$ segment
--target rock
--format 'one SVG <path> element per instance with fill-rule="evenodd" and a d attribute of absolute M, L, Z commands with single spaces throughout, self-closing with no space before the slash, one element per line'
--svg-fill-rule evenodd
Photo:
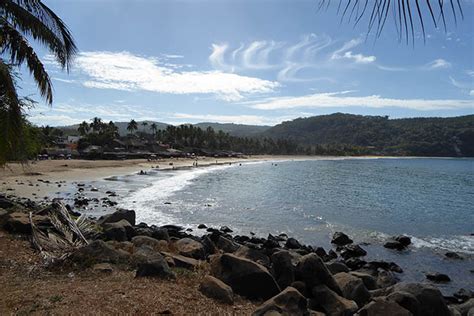
<path fill-rule="evenodd" d="M 419 301 L 420 305 L 420 315 L 424 316 L 425 315 L 448 316 L 450 315 L 449 309 L 448 309 L 445 301 L 441 293 L 437 288 L 433 286 L 428 284 L 414 283 L 409 283 L 401 282 L 391 287 L 391 292 L 406 292 L 412 294 Z"/>
<path fill-rule="evenodd" d="M 285 247 L 289 249 L 298 249 L 302 248 L 302 246 L 295 238 L 291 238 L 291 237 L 286 240 Z"/>
<path fill-rule="evenodd" d="M 169 242 L 170 238 L 170 237 L 166 228 L 155 228 L 153 229 L 152 230 L 151 237 L 152 237 L 158 240 L 165 240 L 165 241 Z"/>
<path fill-rule="evenodd" d="M 377 300 L 371 302 L 358 311 L 358 315 L 363 316 L 377 316 L 381 315 L 400 316 L 413 316 L 410 312 L 396 303 L 391 301 L 381 300 Z"/>
<path fill-rule="evenodd" d="M 348 237 L 348 235 L 347 235 L 342 232 L 335 232 L 333 235 L 333 237 L 331 243 L 341 246 L 353 243 L 353 240 Z"/>
<path fill-rule="evenodd" d="M 452 259 L 463 260 L 464 258 L 460 255 L 455 252 L 446 252 L 445 255 L 447 258 Z"/>
<path fill-rule="evenodd" d="M 231 233 L 234 231 L 227 226 L 223 226 L 220 228 L 220 232 L 221 231 L 225 233 Z"/>
<path fill-rule="evenodd" d="M 270 265 L 270 258 L 261 251 L 256 249 L 253 249 L 245 246 L 241 246 L 235 253 L 234 251 L 234 255 L 251 260 L 260 264 L 268 268 Z"/>
<path fill-rule="evenodd" d="M 217 248 L 215 244 L 209 237 L 210 236 L 203 236 L 201 239 L 202 244 L 204 245 L 205 251 L 208 254 L 214 254 L 218 252 Z"/>
<path fill-rule="evenodd" d="M 388 287 L 393 285 L 397 283 L 398 279 L 389 271 L 385 271 L 385 270 L 380 269 L 378 270 L 377 281 L 377 287 L 382 288 Z"/>
<path fill-rule="evenodd" d="M 462 301 L 466 301 L 471 298 L 474 298 L 474 292 L 470 290 L 467 290 L 463 288 L 462 288 L 453 294 L 453 296 Z"/>
<path fill-rule="evenodd" d="M 173 260 L 174 264 L 175 267 L 188 269 L 190 270 L 194 270 L 200 265 L 201 261 L 191 258 L 180 255 L 175 254 L 168 252 L 162 251 L 161 254 L 168 258 L 170 258 Z"/>
<path fill-rule="evenodd" d="M 316 254 L 312 253 L 302 257 L 296 267 L 296 278 L 305 282 L 310 289 L 317 285 L 324 284 L 328 286 L 332 290 L 338 294 L 342 296 L 342 292 L 338 285 L 322 260 Z"/>
<path fill-rule="evenodd" d="M 326 263 L 326 265 L 328 269 L 333 275 L 342 272 L 349 272 L 349 269 L 344 263 L 336 261 L 334 261 Z"/>
<path fill-rule="evenodd" d="M 98 224 L 112 223 L 117 222 L 123 220 L 128 221 L 133 227 L 136 223 L 136 216 L 135 211 L 132 210 L 120 209 L 115 212 L 111 214 L 106 215 L 102 217 L 98 220 Z"/>
<path fill-rule="evenodd" d="M 111 264 L 107 263 L 100 263 L 96 264 L 91 268 L 95 271 L 105 273 L 111 273 L 113 272 L 113 268 Z"/>
<path fill-rule="evenodd" d="M 125 219 L 115 222 L 109 222 L 103 224 L 104 233 L 107 239 L 120 241 L 124 241 L 129 240 L 135 235 L 135 231 L 131 224 Z"/>
<path fill-rule="evenodd" d="M 144 263 L 151 262 L 155 260 L 159 260 L 163 259 L 163 256 L 159 253 L 161 252 L 156 251 L 151 247 L 147 245 L 143 245 L 138 248 L 135 248 L 135 250 L 132 255 L 131 259 L 132 263 L 134 266 L 138 266 L 142 263 Z"/>
<path fill-rule="evenodd" d="M 92 265 L 96 263 L 123 263 L 129 261 L 130 257 L 125 251 L 117 250 L 112 247 L 101 240 L 96 240 L 89 244 L 74 251 L 70 256 L 70 260 L 80 265 Z"/>
<path fill-rule="evenodd" d="M 469 300 L 462 304 L 455 306 L 458 311 L 464 316 L 467 315 L 473 311 L 474 307 L 474 298 L 469 299 Z"/>
<path fill-rule="evenodd" d="M 232 253 L 238 250 L 240 246 L 231 240 L 228 239 L 222 236 L 219 236 L 217 242 L 217 248 L 218 248 L 227 253 Z"/>
<path fill-rule="evenodd" d="M 367 255 L 367 252 L 358 245 L 350 244 L 344 246 L 340 253 L 341 255 L 344 259 L 348 259 L 354 257 L 359 257 Z"/>
<path fill-rule="evenodd" d="M 172 272 L 164 258 L 160 254 L 159 258 L 157 255 L 154 259 L 147 262 L 140 263 L 136 272 L 136 277 L 156 277 L 166 279 L 175 279 L 176 275 Z"/>
<path fill-rule="evenodd" d="M 151 237 L 145 236 L 136 236 L 131 239 L 134 246 L 138 248 L 143 247 L 141 246 L 146 245 L 152 248 L 153 250 L 158 251 L 168 251 L 168 243 L 164 240 L 158 240 Z"/>
<path fill-rule="evenodd" d="M 347 299 L 355 301 L 359 306 L 363 306 L 369 301 L 371 296 L 369 292 L 362 281 L 362 280 L 346 272 L 342 272 L 335 275 L 334 274 L 334 278 L 342 291 L 343 297 L 347 298 Z"/>
<path fill-rule="evenodd" d="M 394 236 L 394 240 L 399 242 L 400 243 L 404 246 L 406 247 L 410 245 L 411 243 L 411 238 L 405 235 L 400 235 L 395 237 Z"/>
<path fill-rule="evenodd" d="M 376 278 L 371 275 L 370 274 L 356 271 L 351 271 L 350 274 L 360 279 L 361 279 L 365 286 L 368 290 L 374 290 L 378 288 Z"/>
<path fill-rule="evenodd" d="M 291 282 L 290 286 L 298 290 L 302 295 L 306 297 L 310 297 L 310 294 L 307 288 L 305 283 L 301 281 L 296 281 L 292 283 Z"/>
<path fill-rule="evenodd" d="M 197 241 L 190 238 L 183 238 L 173 243 L 175 244 L 174 245 L 180 254 L 184 256 L 189 257 L 196 259 L 205 259 L 205 250 L 203 244 Z"/>
<path fill-rule="evenodd" d="M 211 274 L 225 283 L 231 286 L 234 292 L 251 299 L 268 299 L 280 292 L 280 288 L 273 277 L 266 268 L 250 260 L 238 257 L 231 254 L 224 254 L 220 255 L 214 255 L 211 259 Z"/>
<path fill-rule="evenodd" d="M 285 250 L 274 252 L 271 257 L 273 272 L 273 274 L 276 280 L 280 287 L 284 289 L 294 282 L 295 278 L 295 269 L 292 263 L 292 258 L 290 253 Z"/>
<path fill-rule="evenodd" d="M 376 270 L 380 268 L 384 270 L 391 271 L 399 273 L 401 273 L 403 272 L 402 268 L 397 265 L 397 264 L 393 262 L 377 261 L 371 261 L 368 263 L 368 267 Z"/>
<path fill-rule="evenodd" d="M 0 208 L 4 209 L 8 209 L 11 208 L 16 205 L 14 202 L 9 199 L 5 197 L 0 197 Z"/>
<path fill-rule="evenodd" d="M 204 224 L 199 224 L 197 228 L 200 229 L 205 229 L 208 227 Z"/>
<path fill-rule="evenodd" d="M 450 282 L 451 280 L 448 275 L 439 273 L 427 273 L 426 276 L 427 279 L 432 281 L 435 282 Z"/>
<path fill-rule="evenodd" d="M 394 292 L 392 293 L 385 298 L 389 301 L 390 301 L 394 302 L 401 306 L 410 312 L 414 315 L 420 315 L 420 303 L 414 295 L 410 293 L 406 292 Z"/>
<path fill-rule="evenodd" d="M 451 314 L 451 316 L 462 316 L 462 314 L 455 308 L 457 307 L 452 306 L 448 306 L 448 308 Z"/>
<path fill-rule="evenodd" d="M 319 306 L 329 315 L 339 316 L 351 315 L 358 310 L 358 305 L 353 301 L 340 296 L 325 285 L 321 284 L 316 286 L 312 289 L 313 298 L 312 300 L 312 304 Z"/>
<path fill-rule="evenodd" d="M 349 258 L 344 260 L 344 263 L 352 270 L 356 270 L 362 268 L 367 262 L 359 258 L 355 257 L 351 258 Z"/>
<path fill-rule="evenodd" d="M 391 249 L 402 250 L 406 248 L 406 246 L 400 242 L 396 240 L 392 239 L 390 240 L 388 240 L 384 245 L 385 248 Z"/>
<path fill-rule="evenodd" d="M 202 281 L 199 287 L 199 291 L 203 293 L 206 296 L 217 300 L 227 304 L 233 304 L 234 300 L 233 299 L 233 293 L 232 288 L 220 280 L 212 276 L 206 275 Z"/>
<path fill-rule="evenodd" d="M 29 214 L 25 212 L 14 212 L 4 216 L 3 222 L 4 220 L 4 229 L 10 233 L 15 234 L 31 234 L 31 227 L 29 218 Z M 39 215 L 32 215 L 32 219 L 36 226 L 51 225 L 47 217 Z"/>
<path fill-rule="evenodd" d="M 275 312 L 281 315 L 287 315 L 304 316 L 309 314 L 306 298 L 296 289 L 291 287 L 287 287 L 286 289 L 277 295 L 268 300 L 261 305 L 253 312 L 252 316 L 259 316 L 270 315 L 271 312 Z"/>

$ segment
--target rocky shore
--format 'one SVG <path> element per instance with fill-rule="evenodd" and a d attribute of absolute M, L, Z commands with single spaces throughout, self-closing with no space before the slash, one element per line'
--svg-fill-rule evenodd
<path fill-rule="evenodd" d="M 193 285 L 200 294 L 212 299 L 216 306 L 234 306 L 233 310 L 218 310 L 222 313 L 264 315 L 474 315 L 474 297 L 472 289 L 462 289 L 450 296 L 445 296 L 431 283 L 413 283 L 399 282 L 397 275 L 404 272 L 395 262 L 375 261 L 365 261 L 366 251 L 343 232 L 336 232 L 332 239 L 333 249 L 305 245 L 285 234 L 275 235 L 270 234 L 266 237 L 234 235 L 232 229 L 226 226 L 213 228 L 202 224 L 195 228 L 201 232 L 198 236 L 188 229 L 174 225 L 150 226 L 145 223 L 136 223 L 135 211 L 121 209 L 97 219 L 93 219 L 80 214 L 77 208 L 55 201 L 40 204 L 30 200 L 1 195 L 0 200 L 0 223 L 4 230 L 13 236 L 22 236 L 31 242 L 37 256 L 50 273 L 81 273 L 85 271 L 93 271 L 97 273 L 110 273 L 114 271 L 126 271 L 134 275 L 135 280 L 147 279 L 151 282 L 165 282 L 164 286 L 179 283 L 184 271 L 188 271 L 198 282 Z M 396 236 L 384 245 L 395 250 L 410 247 L 410 239 L 406 236 Z M 429 274 L 426 279 L 438 282 L 449 282 L 449 276 L 441 274 Z M 234 307 L 249 303 L 246 310 Z M 149 309 L 148 313 L 159 313 L 163 311 Z M 165 313 L 176 313 L 171 306 Z"/>

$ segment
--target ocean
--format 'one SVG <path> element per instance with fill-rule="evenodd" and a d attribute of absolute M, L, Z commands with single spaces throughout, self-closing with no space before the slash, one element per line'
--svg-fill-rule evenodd
<path fill-rule="evenodd" d="M 412 158 L 328 158 L 319 159 L 253 162 L 169 171 L 151 171 L 146 175 L 119 176 L 96 182 L 95 186 L 112 189 L 119 194 L 119 206 L 136 210 L 138 222 L 157 225 L 176 224 L 191 228 L 196 234 L 204 232 L 195 228 L 202 223 L 210 227 L 229 226 L 237 234 L 254 234 L 261 235 L 285 233 L 304 243 L 329 249 L 332 233 L 342 230 L 368 251 L 368 258 L 397 262 L 405 271 L 398 276 L 403 280 L 425 281 L 424 272 L 437 272 L 449 274 L 453 281 L 440 287 L 448 293 L 461 287 L 474 289 L 474 235 L 474 159 Z M 405 234 L 411 236 L 413 244 L 408 251 L 399 252 L 382 248 L 384 242 L 391 235 Z M 454 251 L 464 256 L 464 260 L 445 259 L 445 251 Z"/>

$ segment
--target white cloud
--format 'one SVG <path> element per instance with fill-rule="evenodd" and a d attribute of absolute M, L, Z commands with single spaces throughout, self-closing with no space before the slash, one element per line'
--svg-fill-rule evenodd
<path fill-rule="evenodd" d="M 470 90 L 469 94 L 470 96 L 474 96 L 474 90 Z"/>
<path fill-rule="evenodd" d="M 223 43 L 225 44 L 212 44 L 212 52 L 210 56 L 209 55 L 209 60 L 212 66 L 217 69 L 226 70 L 227 70 L 233 67 L 231 67 L 225 63 L 224 59 L 225 57 L 225 52 L 226 52 L 228 48 L 228 44 Z"/>
<path fill-rule="evenodd" d="M 367 64 L 375 62 L 376 58 L 375 56 L 366 56 L 362 54 L 354 54 L 350 49 L 354 48 L 362 43 L 362 39 L 352 39 L 344 44 L 341 48 L 333 52 L 331 58 L 332 60 L 345 59 L 351 60 L 359 64 Z"/>
<path fill-rule="evenodd" d="M 180 120 L 176 123 L 182 124 L 187 123 L 191 120 L 197 122 L 208 122 L 231 123 L 237 124 L 260 125 L 274 125 L 279 123 L 283 120 L 277 117 L 273 118 L 267 116 L 249 115 L 225 115 L 203 114 L 193 114 L 179 113 L 175 113 L 171 115 L 170 114 L 170 118 Z"/>
<path fill-rule="evenodd" d="M 328 108 L 351 107 L 362 107 L 375 108 L 396 107 L 423 111 L 426 110 L 455 109 L 470 108 L 474 108 L 474 102 L 471 100 L 452 100 L 448 99 L 444 100 L 440 99 L 401 99 L 385 98 L 378 95 L 362 96 L 361 97 L 347 96 L 345 95 L 353 91 L 343 91 L 345 92 L 324 93 L 320 93 L 296 97 L 287 97 L 269 98 L 261 102 L 246 103 L 252 108 L 263 110 L 292 109 L 297 108 Z"/>
<path fill-rule="evenodd" d="M 242 99 L 246 95 L 251 94 L 268 93 L 274 91 L 279 85 L 278 83 L 253 77 L 244 76 L 216 71 L 178 71 L 174 68 L 161 64 L 158 58 L 137 56 L 127 52 L 82 52 L 76 59 L 76 67 L 88 77 L 83 81 L 83 85 L 90 88 L 123 90 L 128 91 L 150 91 L 159 93 L 180 94 L 211 94 L 228 101 L 234 101 Z"/>
<path fill-rule="evenodd" d="M 436 59 L 431 62 L 425 65 L 425 68 L 430 70 L 441 69 L 446 69 L 451 67 L 451 63 L 443 59 Z"/>
<path fill-rule="evenodd" d="M 270 64 L 269 59 L 270 53 L 275 50 L 281 47 L 281 43 L 277 43 L 273 41 L 253 41 L 247 48 L 242 51 L 241 55 L 243 67 L 250 69 L 269 69 L 277 66 Z M 232 55 L 237 56 L 238 52 L 234 54 Z M 236 50 L 240 52 L 240 47 Z"/>

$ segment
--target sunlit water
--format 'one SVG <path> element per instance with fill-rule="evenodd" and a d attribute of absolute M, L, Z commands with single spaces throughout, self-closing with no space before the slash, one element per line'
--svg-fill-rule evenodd
<path fill-rule="evenodd" d="M 137 175 L 111 178 L 106 181 L 99 181 L 95 185 L 111 188 L 118 192 L 120 206 L 137 210 L 137 220 L 151 224 L 178 224 L 195 229 L 200 223 L 216 227 L 227 224 L 238 234 L 254 233 L 264 236 L 269 233 L 285 233 L 311 245 L 330 247 L 330 237 L 334 231 L 344 231 L 356 241 L 370 243 L 365 246 L 371 259 L 383 259 L 397 262 L 405 271 L 400 277 L 404 279 L 424 281 L 424 272 L 434 271 L 447 273 L 454 281 L 442 287 L 446 293 L 460 287 L 474 288 L 473 260 L 474 252 L 474 195 L 474 159 L 413 159 L 337 159 L 248 163 L 173 171 L 150 172 L 146 177 Z M 401 253 L 380 247 L 386 238 L 396 234 L 406 234 L 411 236 L 414 243 L 410 251 Z M 462 261 L 445 260 L 444 253 L 449 250 L 458 252 L 467 258 Z"/>

